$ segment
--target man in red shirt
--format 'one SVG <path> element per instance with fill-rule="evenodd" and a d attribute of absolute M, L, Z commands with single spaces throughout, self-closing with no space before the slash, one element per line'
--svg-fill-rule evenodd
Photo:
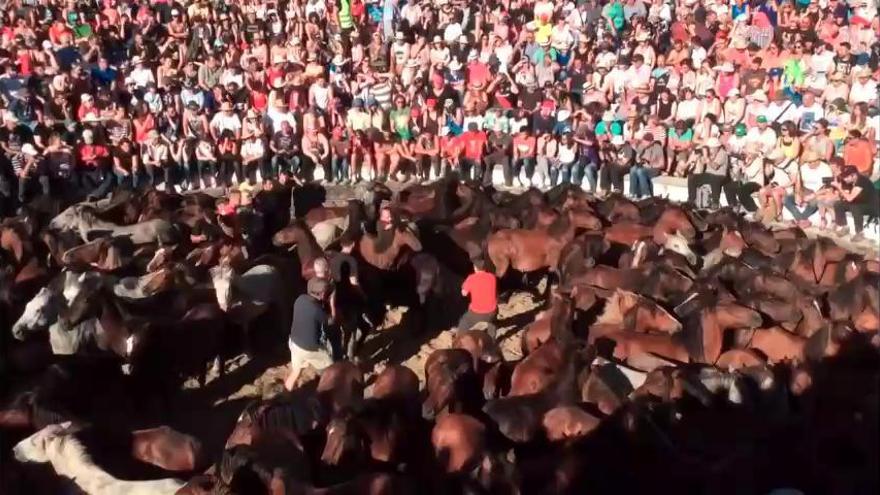
<path fill-rule="evenodd" d="M 488 333 L 494 340 L 496 331 L 494 323 L 497 311 L 497 280 L 494 274 L 486 271 L 484 260 L 478 258 L 473 260 L 474 273 L 468 276 L 462 284 L 462 295 L 470 298 L 468 310 L 461 318 L 457 326 L 457 332 L 463 332 L 469 330 L 478 323 L 482 322 L 486 323 Z"/>
<path fill-rule="evenodd" d="M 471 178 L 471 171 L 473 170 L 477 177 L 482 177 L 482 160 L 484 155 L 487 142 L 487 137 L 485 133 L 479 129 L 477 123 L 471 122 L 468 126 L 468 131 L 463 133 L 459 138 L 463 149 L 463 153 L 460 162 L 462 173 L 465 178 Z"/>
<path fill-rule="evenodd" d="M 110 156 L 108 150 L 105 146 L 95 143 L 93 131 L 87 128 L 82 134 L 82 141 L 76 146 L 76 162 L 75 172 L 79 189 L 89 197 L 99 199 L 107 195 L 113 183 L 113 175 L 110 169 Z"/>

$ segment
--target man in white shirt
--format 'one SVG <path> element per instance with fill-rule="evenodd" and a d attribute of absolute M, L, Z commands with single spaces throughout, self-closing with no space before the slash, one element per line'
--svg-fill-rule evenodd
<path fill-rule="evenodd" d="M 803 133 L 810 133 L 813 129 L 813 124 L 817 121 L 824 118 L 825 114 L 823 106 L 816 101 L 815 94 L 810 91 L 806 91 L 803 95 L 802 103 L 799 110 L 799 130 Z"/>
<path fill-rule="evenodd" d="M 282 99 L 278 99 L 273 107 L 268 108 L 267 112 L 267 116 L 271 124 L 273 133 L 278 132 L 281 128 L 281 123 L 285 121 L 289 123 L 296 133 L 296 119 L 289 111 L 286 103 Z"/>
<path fill-rule="evenodd" d="M 766 116 L 762 115 L 757 117 L 757 126 L 750 129 L 746 136 L 746 149 L 749 154 L 760 154 L 769 155 L 775 147 L 777 139 L 776 132 L 770 127 Z"/>
<path fill-rule="evenodd" d="M 650 82 L 651 70 L 644 62 L 644 56 L 637 54 L 632 57 L 632 65 L 625 71 L 626 83 L 627 88 L 630 89 L 647 88 Z"/>
<path fill-rule="evenodd" d="M 152 70 L 145 65 L 139 55 L 132 58 L 132 64 L 135 68 L 131 72 L 129 76 L 138 88 L 143 89 L 150 83 L 155 83 L 155 77 Z"/>
<path fill-rule="evenodd" d="M 782 123 L 788 121 L 794 123 L 798 123 L 800 118 L 800 113 L 799 108 L 782 93 L 779 93 L 772 103 L 767 106 L 764 115 L 770 122 L 775 122 Z"/>
<path fill-rule="evenodd" d="M 872 79 L 872 71 L 866 67 L 859 69 L 851 86 L 849 97 L 849 103 L 854 104 L 864 102 L 869 104 L 877 101 L 878 96 L 877 89 L 877 82 Z"/>
<path fill-rule="evenodd" d="M 236 139 L 240 139 L 241 121 L 238 115 L 234 113 L 234 109 L 232 103 L 228 102 L 224 102 L 221 106 L 220 110 L 212 119 L 210 123 L 210 130 L 213 138 L 216 142 L 225 130 L 229 130 L 235 134 Z"/>

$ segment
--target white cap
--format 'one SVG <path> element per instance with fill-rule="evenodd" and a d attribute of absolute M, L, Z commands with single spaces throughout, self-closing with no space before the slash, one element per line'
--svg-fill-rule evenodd
<path fill-rule="evenodd" d="M 611 144 L 614 145 L 618 146 L 622 145 L 626 142 L 625 141 L 622 135 L 614 135 L 611 140 Z"/>
<path fill-rule="evenodd" d="M 39 154 L 39 153 L 34 146 L 30 143 L 26 143 L 22 146 L 21 150 L 23 154 L 31 156 L 35 156 Z"/>

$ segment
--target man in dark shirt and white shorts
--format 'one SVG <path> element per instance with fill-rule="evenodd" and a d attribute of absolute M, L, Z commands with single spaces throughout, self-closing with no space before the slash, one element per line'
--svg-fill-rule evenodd
<path fill-rule="evenodd" d="M 331 356 L 324 344 L 326 340 L 325 329 L 329 323 L 329 317 L 324 308 L 324 302 L 329 291 L 329 284 L 325 279 L 315 277 L 309 280 L 307 286 L 307 293 L 299 296 L 294 305 L 292 324 L 288 343 L 291 354 L 291 370 L 285 382 L 285 387 L 288 391 L 293 390 L 303 368 L 310 365 L 319 372 L 331 365 L 333 361 Z"/>

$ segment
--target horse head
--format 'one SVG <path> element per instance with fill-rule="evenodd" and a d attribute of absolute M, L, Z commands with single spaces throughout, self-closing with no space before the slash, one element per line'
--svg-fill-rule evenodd
<path fill-rule="evenodd" d="M 327 426 L 326 433 L 326 441 L 321 456 L 322 463 L 333 466 L 339 465 L 343 461 L 346 454 L 350 452 L 353 453 L 363 452 L 365 444 L 367 443 L 362 431 L 358 428 L 357 421 L 352 412 L 347 410 L 337 414 L 332 418 Z"/>
<path fill-rule="evenodd" d="M 228 311 L 233 301 L 233 281 L 235 274 L 234 268 L 227 258 L 223 258 L 217 265 L 209 269 L 218 305 L 224 312 Z"/>
<path fill-rule="evenodd" d="M 412 221 L 403 223 L 397 230 L 394 237 L 394 243 L 396 247 L 401 248 L 405 246 L 409 247 L 413 251 L 418 252 L 422 250 L 422 244 L 418 237 L 418 226 Z"/>
<path fill-rule="evenodd" d="M 690 247 L 688 242 L 688 238 L 677 229 L 674 234 L 666 233 L 665 240 L 662 245 L 664 249 L 677 253 L 685 257 L 690 265 L 696 265 L 698 260 L 696 255 Z"/>
<path fill-rule="evenodd" d="M 56 321 L 58 317 L 62 302 L 60 295 L 54 290 L 44 286 L 27 304 L 22 314 L 12 327 L 12 334 L 18 340 L 23 340 L 27 334 L 45 329 Z"/>
<path fill-rule="evenodd" d="M 57 450 L 59 440 L 71 432 L 72 425 L 70 421 L 62 423 L 49 425 L 40 430 L 16 444 L 13 449 L 13 453 L 16 460 L 20 462 L 28 462 L 43 463 L 50 462 L 53 458 L 53 451 Z"/>

